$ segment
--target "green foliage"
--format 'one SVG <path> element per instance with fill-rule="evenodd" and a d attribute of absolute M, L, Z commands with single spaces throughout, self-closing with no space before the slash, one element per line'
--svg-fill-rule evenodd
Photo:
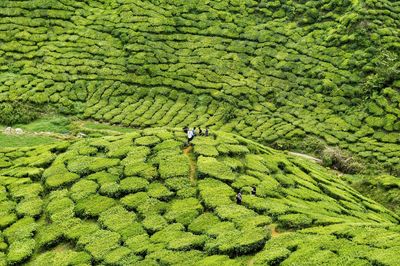
<path fill-rule="evenodd" d="M 149 196 L 155 198 L 163 200 L 167 200 L 173 196 L 173 193 L 166 187 L 160 183 L 152 182 L 147 188 L 147 192 Z"/>
<path fill-rule="evenodd" d="M 63 231 L 64 229 L 62 225 L 63 224 L 53 223 L 45 227 L 40 227 L 37 232 L 36 237 L 37 244 L 39 247 L 43 247 L 52 246 L 56 244 L 60 241 L 62 237 L 64 232 Z"/>
<path fill-rule="evenodd" d="M 187 199 L 177 200 L 173 201 L 168 209 L 166 214 L 165 215 L 166 219 L 171 222 L 176 222 L 180 223 L 184 225 L 188 225 L 201 213 L 202 209 L 202 207 L 200 203 L 197 199 L 193 198 L 185 198 Z"/>
<path fill-rule="evenodd" d="M 85 235 L 80 238 L 77 244 L 84 247 L 85 250 L 92 255 L 95 260 L 100 260 L 105 259 L 106 256 L 109 256 L 110 252 L 111 251 L 119 246 L 120 236 L 116 233 L 104 230 L 99 230 L 91 234 Z"/>
<path fill-rule="evenodd" d="M 98 186 L 95 182 L 88 180 L 81 180 L 77 182 L 71 187 L 70 194 L 71 192 L 71 198 L 76 201 L 77 201 L 97 192 Z"/>
<path fill-rule="evenodd" d="M 189 226 L 189 230 L 193 232 L 198 234 L 207 232 L 207 231 L 215 225 L 220 222 L 220 221 L 217 216 L 216 216 L 211 213 L 203 213 L 195 219 L 192 222 Z"/>
<path fill-rule="evenodd" d="M 0 149 L 0 159 L 13 163 L 0 169 L 0 263 L 42 265 L 46 263 L 61 265 L 101 264 L 118 265 L 241 265 L 251 263 L 258 265 L 311 263 L 318 264 L 322 262 L 354 265 L 373 262 L 390 265 L 397 261 L 382 255 L 396 257 L 399 238 L 398 215 L 359 193 L 344 182 L 342 178 L 352 182 L 354 187 L 362 191 L 374 188 L 389 206 L 397 204 L 400 185 L 394 176 L 384 175 L 371 178 L 344 175 L 340 180 L 336 174 L 313 162 L 280 152 L 230 134 L 218 134 L 216 141 L 212 137 L 198 142 L 219 142 L 212 147 L 226 145 L 230 150 L 219 151 L 217 157 L 192 156 L 190 149 L 188 156 L 182 154 L 179 138 L 171 131 L 162 131 L 164 141 L 154 146 L 131 147 L 114 158 L 117 153 L 109 153 L 112 144 L 131 143 L 140 136 L 159 136 L 159 131 L 148 131 L 135 134 L 115 135 L 76 142 L 70 145 L 11 149 Z M 162 162 L 168 162 L 170 157 L 174 167 L 161 169 Z M 242 191 L 242 204 L 236 204 L 235 195 Z M 251 193 L 252 186 L 256 186 L 256 196 Z M 369 192 L 375 199 L 379 196 Z"/>
<path fill-rule="evenodd" d="M 168 224 L 164 217 L 160 215 L 156 214 L 151 214 L 147 216 L 146 217 L 142 222 L 142 223 L 144 227 L 148 232 L 153 233 L 159 231 L 168 225 Z"/>
<path fill-rule="evenodd" d="M 160 161 L 159 168 L 159 172 L 161 177 L 165 179 L 173 177 L 183 176 L 187 176 L 189 172 L 189 162 L 187 157 L 183 155 L 179 155 L 175 156 L 171 156 Z"/>
<path fill-rule="evenodd" d="M 29 198 L 31 199 L 24 200 L 19 203 L 16 207 L 16 209 L 17 213 L 21 216 L 28 216 L 37 217 L 41 214 L 43 202 L 41 198 Z"/>
<path fill-rule="evenodd" d="M 310 226 L 312 223 L 312 219 L 308 216 L 304 214 L 285 214 L 287 215 L 283 215 L 279 216 L 278 220 L 282 227 L 287 228 L 302 228 Z"/>
<path fill-rule="evenodd" d="M 96 157 L 81 156 L 77 156 L 72 160 L 68 161 L 68 165 L 67 167 L 69 171 L 79 174 L 88 174 L 88 173 L 101 171 L 108 168 L 115 166 L 119 164 L 119 160 L 115 159 Z"/>
<path fill-rule="evenodd" d="M 231 169 L 224 164 L 220 162 L 216 159 L 212 157 L 206 157 L 200 156 L 198 159 L 198 164 L 197 164 L 200 177 L 208 177 L 206 176 L 213 177 L 225 181 L 231 181 L 235 180 L 236 176 L 235 175 L 231 170 Z"/>
<path fill-rule="evenodd" d="M 32 217 L 24 217 L 13 224 L 9 227 L 3 231 L 5 238 L 7 239 L 8 243 L 12 243 L 33 237 L 33 235 L 37 228 L 37 225 Z"/>
<path fill-rule="evenodd" d="M 230 204 L 232 201 L 233 196 L 234 198 L 235 193 L 231 187 L 220 181 L 213 179 L 206 178 L 206 179 L 199 181 L 200 196 L 206 206 L 209 207 L 214 208 L 218 206 L 223 205 Z"/>
<path fill-rule="evenodd" d="M 78 201 L 75 207 L 75 209 L 76 213 L 80 214 L 86 217 L 90 217 L 97 216 L 104 211 L 105 211 L 110 208 L 116 204 L 114 200 L 111 198 L 106 197 L 97 195 L 93 195 L 82 199 Z"/>
<path fill-rule="evenodd" d="M 212 253 L 216 253 L 216 252 L 233 256 L 237 254 L 247 254 L 255 252 L 261 249 L 270 236 L 266 230 L 262 228 L 250 228 L 243 231 L 234 230 L 229 232 L 224 232 L 218 235 L 216 239 L 208 242 L 205 247 L 208 252 Z"/>
<path fill-rule="evenodd" d="M 50 188 L 57 188 L 61 187 L 66 186 L 73 183 L 74 182 L 78 179 L 79 179 L 79 175 L 72 173 L 68 172 L 64 172 L 64 173 L 57 174 L 49 176 L 46 180 L 46 186 Z"/>
<path fill-rule="evenodd" d="M 213 146 L 211 145 L 207 145 L 197 144 L 199 145 L 195 145 L 194 151 L 197 155 L 201 155 L 211 157 L 215 157 L 219 155 L 219 153 L 217 149 Z"/>
<path fill-rule="evenodd" d="M 16 124 L 26 124 L 38 118 L 40 114 L 39 108 L 29 103 L 23 103 L 16 101 L 12 101 L 14 102 L 10 102 L 4 103 L 5 102 L 0 103 L 0 124 L 3 125 L 12 126 Z"/>
<path fill-rule="evenodd" d="M 48 251 L 41 254 L 33 259 L 30 263 L 31 265 L 38 266 L 46 264 L 55 265 L 64 265 L 62 266 L 69 265 L 90 265 L 91 256 L 85 252 L 79 252 L 66 249 L 61 249 L 61 251 Z"/>
<path fill-rule="evenodd" d="M 146 179 L 135 177 L 129 177 L 122 180 L 121 179 L 120 186 L 121 190 L 127 193 L 132 193 L 142 191 L 146 188 L 149 183 Z"/>
<path fill-rule="evenodd" d="M 160 140 L 158 137 L 154 136 L 144 136 L 146 137 L 141 137 L 136 139 L 135 142 L 136 145 L 151 146 L 153 146 L 161 141 Z"/>
<path fill-rule="evenodd" d="M 9 251 L 7 255 L 7 259 L 8 263 L 12 265 L 21 263 L 33 254 L 33 252 L 35 245 L 35 240 L 31 239 L 23 239 L 25 240 L 16 241 L 12 243 L 9 247 Z"/>

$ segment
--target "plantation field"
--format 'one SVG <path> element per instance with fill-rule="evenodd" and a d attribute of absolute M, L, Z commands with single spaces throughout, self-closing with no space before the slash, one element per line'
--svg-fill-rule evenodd
<path fill-rule="evenodd" d="M 400 242 L 399 216 L 350 187 L 334 173 L 312 162 L 274 150 L 237 135 L 219 131 L 208 137 L 195 137 L 193 149 L 183 152 L 185 137 L 184 132 L 159 128 L 153 128 L 130 133 L 121 133 L 109 136 L 61 142 L 33 147 L 0 149 L 0 265 L 195 265 L 397 265 L 399 260 Z M 243 194 L 243 204 L 235 204 L 235 194 L 241 190 Z M 252 185 L 256 187 L 256 196 L 250 193 Z"/>
<path fill-rule="evenodd" d="M 23 265 L 194 265 L 214 266 L 257 265 L 348 265 L 399 266 L 400 257 L 400 2 L 395 0 L 256 1 L 252 0 L 185 1 L 127 0 L 1 0 L 0 9 L 0 266 Z M 211 137 L 196 136 L 191 147 L 185 146 L 184 126 L 210 127 Z M 235 201 L 238 191 L 244 196 L 240 205 Z"/>
<path fill-rule="evenodd" d="M 400 174 L 400 143 L 399 16 L 400 6 L 398 1 L 381 0 L 357 1 L 229 1 L 148 1 L 126 0 L 94 1 L 44 1 L 40 0 L 18 1 L 4 0 L 0 4 L 0 103 L 20 102 L 41 107 L 50 105 L 60 112 L 131 127 L 181 127 L 186 124 L 210 126 L 214 129 L 237 133 L 247 138 L 276 147 L 302 150 L 305 145 L 310 153 L 318 153 L 314 137 L 326 145 L 337 146 L 363 159 L 365 165 L 378 162 L 390 172 Z M 7 106 L 7 112 L 14 113 Z"/>

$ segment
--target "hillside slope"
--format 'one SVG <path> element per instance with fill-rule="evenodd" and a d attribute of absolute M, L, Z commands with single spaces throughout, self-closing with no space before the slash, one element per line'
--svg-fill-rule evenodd
<path fill-rule="evenodd" d="M 26 148 L 0 148 L 0 265 L 27 263 L 31 265 L 219 265 L 319 265 L 396 265 L 400 258 L 399 216 L 355 191 L 330 172 L 318 165 L 271 149 L 236 135 L 220 132 L 210 137 L 196 137 L 193 150 L 184 153 L 181 146 L 185 138 L 184 133 L 163 129 L 149 129 L 126 134 Z M 241 206 L 235 202 L 235 194 L 240 191 L 244 194 Z M 257 188 L 255 196 L 250 193 L 252 185 Z"/>
<path fill-rule="evenodd" d="M 69 0 L 51 1 L 31 0 L 27 1 L 0 1 L 0 102 L 27 101 L 42 105 L 52 104 L 65 113 L 79 114 L 87 118 L 136 127 L 156 126 L 211 125 L 218 129 L 233 131 L 260 142 L 290 145 L 306 136 L 316 136 L 331 145 L 337 145 L 367 159 L 379 160 L 394 168 L 399 167 L 400 96 L 398 90 L 400 86 L 398 61 L 399 47 L 399 1 L 226 1 L 115 1 L 75 1 Z"/>

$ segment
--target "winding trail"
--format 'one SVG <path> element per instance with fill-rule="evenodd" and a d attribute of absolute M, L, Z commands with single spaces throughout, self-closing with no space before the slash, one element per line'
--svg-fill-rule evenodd
<path fill-rule="evenodd" d="M 295 152 L 290 152 L 289 150 L 288 154 L 300 157 L 313 161 L 317 163 L 322 164 L 322 160 L 318 158 L 316 158 L 312 156 L 301 153 Z"/>
<path fill-rule="evenodd" d="M 192 152 L 193 146 L 191 145 L 183 149 L 183 154 L 188 157 L 190 163 L 190 167 L 189 178 L 192 184 L 195 184 L 196 182 L 196 163 L 193 159 L 191 155 L 191 150 Z"/>

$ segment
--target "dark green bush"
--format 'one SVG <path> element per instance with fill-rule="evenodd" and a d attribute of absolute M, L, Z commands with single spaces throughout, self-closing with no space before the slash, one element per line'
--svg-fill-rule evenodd
<path fill-rule="evenodd" d="M 4 102 L 0 104 L 0 124 L 8 126 L 12 126 L 16 124 L 26 124 L 36 119 L 41 115 L 39 107 L 33 105 L 28 103 L 16 102 Z"/>

